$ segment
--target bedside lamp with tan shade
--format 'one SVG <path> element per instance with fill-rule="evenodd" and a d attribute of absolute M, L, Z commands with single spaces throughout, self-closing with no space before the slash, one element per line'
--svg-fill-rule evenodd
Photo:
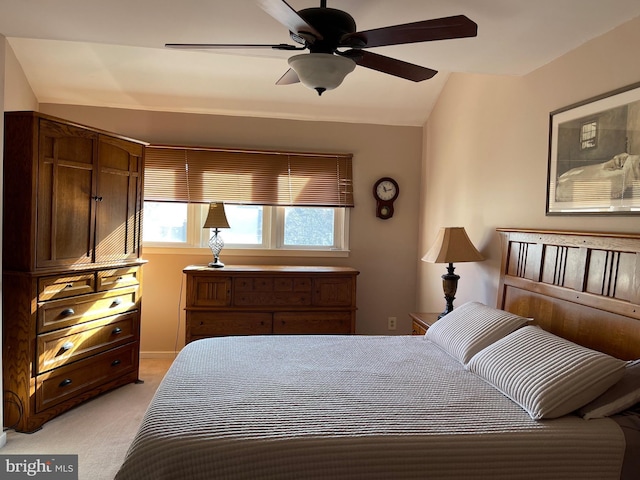
<path fill-rule="evenodd" d="M 223 268 L 225 264 L 220 261 L 219 256 L 221 251 L 224 246 L 224 242 L 219 232 L 219 228 L 230 228 L 226 216 L 223 202 L 210 202 L 209 209 L 203 228 L 213 228 L 214 231 L 209 241 L 209 246 L 212 251 L 215 260 L 207 265 L 210 267 L 215 268 Z"/>
<path fill-rule="evenodd" d="M 429 263 L 448 263 L 447 273 L 442 275 L 444 295 L 446 302 L 446 308 L 437 318 L 441 318 L 449 313 L 454 309 L 453 302 L 457 289 L 457 284 L 460 276 L 454 273 L 455 268 L 452 263 L 482 261 L 484 258 L 472 243 L 463 227 L 442 227 L 439 232 L 435 242 L 426 254 L 422 257 L 422 261 Z"/>

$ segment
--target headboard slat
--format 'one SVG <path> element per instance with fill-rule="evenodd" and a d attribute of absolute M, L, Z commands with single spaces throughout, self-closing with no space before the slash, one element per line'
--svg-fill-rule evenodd
<path fill-rule="evenodd" d="M 537 325 L 577 343 L 626 359 L 640 358 L 640 235 L 512 229 L 498 229 L 502 242 L 502 263 L 497 307 L 525 316 L 532 317 Z"/>

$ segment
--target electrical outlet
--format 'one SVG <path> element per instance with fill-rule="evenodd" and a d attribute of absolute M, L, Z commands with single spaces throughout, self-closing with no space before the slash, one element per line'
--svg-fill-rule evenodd
<path fill-rule="evenodd" d="M 397 326 L 397 318 L 395 317 L 388 317 L 388 330 L 396 330 Z"/>

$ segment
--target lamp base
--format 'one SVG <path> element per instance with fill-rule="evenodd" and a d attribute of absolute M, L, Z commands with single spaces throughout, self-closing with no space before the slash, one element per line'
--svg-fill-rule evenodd
<path fill-rule="evenodd" d="M 207 265 L 212 268 L 223 268 L 225 265 L 217 258 L 212 262 Z"/>
<path fill-rule="evenodd" d="M 455 268 L 452 263 L 449 263 L 447 269 L 447 273 L 441 276 L 443 283 L 444 297 L 446 301 L 446 308 L 442 313 L 438 315 L 438 319 L 444 317 L 454 309 L 453 305 L 453 301 L 457 290 L 457 284 L 460 276 L 454 273 Z"/>
<path fill-rule="evenodd" d="M 219 258 L 220 253 L 224 246 L 224 241 L 219 233 L 219 229 L 215 228 L 214 232 L 209 241 L 209 246 L 212 252 L 214 259 L 214 261 L 208 264 L 209 267 L 214 268 L 220 268 L 224 267 L 224 263 L 221 262 Z"/>

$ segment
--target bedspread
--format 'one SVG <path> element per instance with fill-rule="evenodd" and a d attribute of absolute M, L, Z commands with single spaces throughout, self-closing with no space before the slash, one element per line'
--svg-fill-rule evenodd
<path fill-rule="evenodd" d="M 209 479 L 445 479 L 619 479 L 625 447 L 624 436 L 616 423 L 608 419 L 586 421 L 576 416 L 542 421 L 533 421 L 525 411 L 421 336 L 257 336 L 208 339 L 189 343 L 178 356 L 156 392 L 116 480 Z"/>

